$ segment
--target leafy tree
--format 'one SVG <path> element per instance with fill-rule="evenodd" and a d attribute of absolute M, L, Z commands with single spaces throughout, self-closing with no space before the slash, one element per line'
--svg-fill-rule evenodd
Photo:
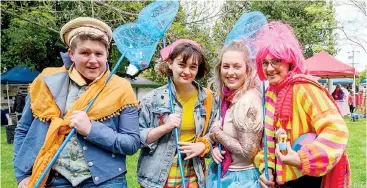
<path fill-rule="evenodd" d="M 16 65 L 25 64 L 39 70 L 51 66 L 57 66 L 62 65 L 58 53 L 66 50 L 59 37 L 60 28 L 68 21 L 79 16 L 88 16 L 98 18 L 104 21 L 114 29 L 122 24 L 135 21 L 141 9 L 152 1 L 136 1 L 132 2 L 122 1 L 93 1 L 5 1 L 1 3 L 1 27 L 1 37 L 2 67 L 10 68 Z M 335 26 L 334 12 L 333 5 L 325 1 L 225 1 L 222 6 L 215 2 L 207 1 L 181 1 L 179 12 L 175 20 L 165 37 L 168 45 L 177 39 L 184 38 L 194 40 L 202 45 L 206 56 L 212 67 L 217 61 L 218 51 L 223 45 L 224 40 L 232 28 L 236 20 L 246 11 L 258 10 L 263 12 L 269 20 L 282 20 L 292 26 L 296 35 L 302 44 L 306 58 L 322 50 L 327 50 L 331 55 L 336 53 L 334 36 L 332 31 Z M 160 43 L 158 49 L 153 57 L 150 68 L 141 73 L 142 76 L 162 84 L 167 81 L 153 70 L 156 60 L 159 56 L 159 50 L 163 47 Z M 113 43 L 110 49 L 109 60 L 111 67 L 116 63 L 121 54 Z M 125 70 L 128 64 L 126 58 L 116 73 L 121 76 L 125 76 Z M 210 75 L 199 81 L 204 84 Z"/>
<path fill-rule="evenodd" d="M 366 79 L 366 74 L 367 70 L 366 69 L 361 72 L 360 73 L 359 78 L 356 79 L 356 83 L 362 83 L 363 80 Z"/>
<path fill-rule="evenodd" d="M 8 69 L 18 65 L 26 65 L 40 71 L 46 67 L 62 65 L 61 59 L 58 52 L 67 50 L 60 38 L 59 32 L 62 26 L 71 19 L 82 16 L 93 16 L 103 20 L 113 28 L 115 28 L 123 23 L 132 22 L 136 19 L 139 11 L 149 3 L 148 1 L 140 2 L 118 2 L 86 1 L 7 1 L 1 3 L 2 19 L 1 23 L 2 27 L 1 33 L 2 69 Z M 110 57 L 110 62 L 116 62 L 118 57 L 116 55 Z M 111 52 L 116 52 L 116 47 L 112 45 Z M 123 64 L 128 65 L 127 60 Z M 118 71 L 125 71 L 123 68 Z"/>
<path fill-rule="evenodd" d="M 44 67 L 62 65 L 59 56 L 54 54 L 65 49 L 58 39 L 59 34 L 51 30 L 33 23 L 34 22 L 26 19 L 28 18 L 32 18 L 36 16 L 40 16 L 40 19 L 38 23 L 46 25 L 50 24 L 49 20 L 53 17 L 46 12 L 42 12 L 42 8 L 40 9 L 29 7 L 28 11 L 20 11 L 19 15 L 14 13 L 14 15 L 18 16 L 8 17 L 7 22 L 1 22 L 7 24 L 7 28 L 2 30 L 1 40 L 2 40 L 1 46 L 2 56 L 2 68 L 10 68 L 17 65 L 27 65 L 33 69 L 42 70 Z M 15 2 L 9 2 L 8 8 L 14 7 Z M 29 6 L 26 1 L 23 6 L 27 7 Z M 1 10 L 7 13 L 9 10 Z"/>
<path fill-rule="evenodd" d="M 185 8 L 180 7 L 178 14 L 175 20 L 169 30 L 166 34 L 167 45 L 173 42 L 178 39 L 189 39 L 197 42 L 202 45 L 205 56 L 210 63 L 210 64 L 214 64 L 216 57 L 216 49 L 217 49 L 211 36 L 210 30 L 209 26 L 204 26 L 210 18 L 216 15 L 218 16 L 220 14 L 220 10 L 219 10 L 212 14 L 208 15 L 200 13 L 201 7 L 200 3 L 195 3 L 190 2 L 191 4 L 190 10 L 185 12 Z M 164 46 L 160 45 L 157 50 L 149 69 L 145 70 L 142 74 L 142 76 L 163 85 L 167 83 L 167 78 L 162 78 L 161 74 L 154 71 L 155 62 L 159 57 L 159 51 Z M 197 81 L 203 85 L 206 85 L 207 80 L 211 76 L 207 76 Z M 189 11 L 191 13 L 185 13 Z"/>
<path fill-rule="evenodd" d="M 219 43 L 224 40 L 231 30 L 234 24 L 244 12 L 248 12 L 257 10 L 262 12 L 267 17 L 268 21 L 279 20 L 292 26 L 295 34 L 299 40 L 304 50 L 304 54 L 306 58 L 310 57 L 324 49 L 331 54 L 336 54 L 335 43 L 335 38 L 333 32 L 332 32 L 336 25 L 333 5 L 324 1 L 283 1 L 277 0 L 275 1 L 226 1 L 224 5 L 227 12 L 227 14 L 217 21 L 214 30 L 215 39 L 221 39 L 216 43 Z"/>

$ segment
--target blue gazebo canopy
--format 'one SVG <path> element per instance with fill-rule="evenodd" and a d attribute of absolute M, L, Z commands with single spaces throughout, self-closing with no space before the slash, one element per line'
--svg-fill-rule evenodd
<path fill-rule="evenodd" d="M 2 74 L 1 75 L 1 84 L 26 84 L 30 83 L 37 77 L 40 72 L 36 71 L 32 71 L 26 66 L 17 66 L 12 68 L 6 72 Z"/>
<path fill-rule="evenodd" d="M 333 85 L 340 84 L 353 84 L 353 79 L 351 78 L 341 78 L 337 79 L 332 79 L 333 83 Z M 327 83 L 327 79 L 319 79 L 318 82 L 321 83 Z"/>

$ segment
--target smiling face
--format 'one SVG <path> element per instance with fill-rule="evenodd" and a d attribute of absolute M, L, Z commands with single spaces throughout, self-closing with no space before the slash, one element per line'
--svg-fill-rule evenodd
<path fill-rule="evenodd" d="M 71 59 L 75 65 L 75 67 L 78 71 L 84 78 L 88 82 L 95 80 L 98 77 L 106 70 L 108 53 L 105 44 L 99 41 L 87 40 L 83 40 L 81 41 L 77 41 L 76 47 L 68 50 L 69 55 Z"/>
<path fill-rule="evenodd" d="M 281 81 L 285 78 L 290 69 L 290 64 L 282 62 L 281 61 L 281 60 L 271 57 L 273 56 L 267 55 L 265 59 L 263 60 L 262 65 L 262 69 L 265 77 L 269 82 L 269 84 L 274 85 L 275 85 Z"/>
<path fill-rule="evenodd" d="M 223 82 L 225 86 L 226 86 L 231 90 L 235 90 L 241 87 L 244 83 L 247 77 L 247 68 L 246 64 L 248 60 L 246 60 L 246 57 L 244 53 L 239 51 L 228 51 L 223 54 L 221 62 L 220 75 Z"/>
<path fill-rule="evenodd" d="M 174 83 L 179 85 L 190 84 L 194 81 L 198 72 L 198 68 L 199 66 L 197 61 L 196 59 L 198 58 L 194 58 L 194 56 L 189 57 L 185 63 L 183 60 L 182 55 L 178 55 L 173 61 L 171 60 L 167 61 L 169 62 L 169 67 L 172 71 L 172 76 Z"/>

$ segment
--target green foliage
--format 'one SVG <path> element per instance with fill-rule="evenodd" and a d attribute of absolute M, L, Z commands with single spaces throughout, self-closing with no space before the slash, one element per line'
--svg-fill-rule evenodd
<path fill-rule="evenodd" d="M 37 7 L 31 7 L 32 2 L 7 2 L 1 4 L 1 8 L 13 13 L 18 16 L 5 17 L 6 21 L 2 22 L 1 38 L 2 62 L 2 68 L 10 68 L 19 65 L 26 65 L 34 69 L 41 70 L 46 67 L 53 66 L 59 66 L 61 63 L 58 53 L 65 48 L 63 46 L 58 40 L 59 35 L 51 30 L 50 30 L 45 27 L 41 27 L 31 22 L 37 17 L 39 18 L 37 23 L 41 25 L 54 25 L 54 18 L 48 13 L 43 11 L 44 7 L 43 6 Z M 15 10 L 16 4 L 20 4 L 24 9 Z"/>
<path fill-rule="evenodd" d="M 59 35 L 59 31 L 64 24 L 70 20 L 82 16 L 92 16 L 103 20 L 113 28 L 115 28 L 123 23 L 132 22 L 136 20 L 138 12 L 149 3 L 149 1 L 129 2 L 95 2 L 92 6 L 91 1 L 7 1 L 1 3 L 2 14 L 5 15 L 2 20 L 2 28 L 1 33 L 2 69 L 9 69 L 17 65 L 26 65 L 32 68 L 40 71 L 47 67 L 58 66 L 63 65 L 59 53 L 67 50 L 65 46 L 62 42 Z M 114 55 L 110 57 L 111 66 L 115 64 L 120 56 L 115 46 L 112 46 L 110 53 Z M 125 60 L 118 72 L 123 76 L 128 62 Z"/>
<path fill-rule="evenodd" d="M 250 2 L 248 1 L 226 1 L 224 5 L 222 6 L 224 6 L 223 10 L 225 13 L 221 18 L 217 20 L 213 29 L 213 37 L 215 40 L 215 42 L 218 47 L 222 47 L 226 38 L 232 29 L 236 21 L 246 12 L 250 9 Z"/>
<path fill-rule="evenodd" d="M 155 82 L 161 85 L 163 85 L 167 84 L 167 77 L 164 77 L 160 74 L 156 72 L 155 72 L 154 68 L 148 68 L 150 69 L 146 69 L 141 75 L 146 78 Z"/>
<path fill-rule="evenodd" d="M 217 49 L 213 42 L 213 40 L 210 34 L 210 29 L 202 26 L 201 23 L 195 23 L 183 25 L 186 20 L 185 14 L 181 6 L 176 19 L 166 34 L 166 39 L 167 45 L 179 39 L 189 39 L 197 42 L 202 45 L 204 54 L 208 61 L 212 64 L 212 60 L 216 58 L 215 50 Z M 164 46 L 160 45 L 153 58 L 153 62 L 150 64 L 150 68 L 145 70 L 142 74 L 142 76 L 153 81 L 158 83 L 162 85 L 167 83 L 167 78 L 163 78 L 160 73 L 157 73 L 154 69 L 155 62 L 159 57 L 159 51 Z M 205 86 L 209 77 L 211 76 L 207 76 L 197 81 Z"/>
<path fill-rule="evenodd" d="M 56 39 L 60 36 L 43 28 L 40 28 L 37 26 L 28 22 L 23 21 L 17 18 L 11 20 L 9 28 L 4 30 L 2 36 L 2 40 L 4 43 L 2 43 L 2 50 L 4 51 L 2 55 L 2 66 L 9 67 L 13 67 L 17 65 L 26 65 L 34 69 L 41 70 L 44 68 L 51 66 L 58 66 L 62 65 L 59 56 L 54 54 L 66 48 L 62 47 L 62 44 Z M 4 42 L 7 45 L 5 47 Z"/>
<path fill-rule="evenodd" d="M 6 1 L 1 3 L 3 19 L 1 21 L 2 26 L 1 35 L 2 67 L 10 68 L 16 65 L 25 64 L 39 70 L 51 66 L 61 66 L 59 52 L 67 50 L 59 38 L 58 30 L 68 21 L 79 16 L 93 16 L 104 21 L 114 29 L 122 24 L 135 21 L 140 10 L 152 1 L 136 1 L 132 2 L 124 1 Z M 335 37 L 333 33 L 336 24 L 333 5 L 325 1 L 256 1 L 225 1 L 221 10 L 215 15 L 218 19 L 211 24 L 207 23 L 213 15 L 203 15 L 208 9 L 198 2 L 189 2 L 189 8 L 183 6 L 184 2 L 180 2 L 181 6 L 175 20 L 165 37 L 168 45 L 178 39 L 184 38 L 193 40 L 202 45 L 206 56 L 212 67 L 217 63 L 218 52 L 222 47 L 225 39 L 240 16 L 247 11 L 259 10 L 265 14 L 268 20 L 281 20 L 293 27 L 295 33 L 303 47 L 306 59 L 323 50 L 335 55 Z M 166 83 L 166 80 L 153 70 L 156 61 L 159 56 L 159 50 L 163 47 L 161 43 L 152 59 L 149 69 L 140 75 L 161 84 Z M 115 45 L 111 45 L 109 61 L 112 68 L 121 55 Z M 125 58 L 116 73 L 121 76 L 126 76 L 125 73 L 128 62 Z M 205 84 L 210 75 L 198 82 Z"/>
<path fill-rule="evenodd" d="M 231 30 L 235 22 L 244 12 L 257 10 L 263 12 L 269 21 L 280 20 L 290 25 L 293 29 L 296 36 L 300 42 L 304 50 L 305 58 L 308 58 L 321 51 L 324 50 L 328 52 L 332 55 L 336 53 L 335 44 L 335 38 L 332 32 L 336 25 L 333 5 L 324 1 L 281 1 L 278 0 L 274 1 L 226 1 L 225 5 L 226 15 L 219 20 L 217 22 L 215 26 L 214 31 L 216 38 L 220 39 L 219 43 L 224 40 Z"/>
<path fill-rule="evenodd" d="M 356 83 L 362 83 L 363 80 L 366 79 L 366 72 L 367 70 L 366 69 L 361 72 L 360 73 L 359 78 L 356 79 Z"/>

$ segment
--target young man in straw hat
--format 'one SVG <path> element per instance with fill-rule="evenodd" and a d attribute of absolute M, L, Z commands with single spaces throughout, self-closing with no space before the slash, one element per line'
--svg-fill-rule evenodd
<path fill-rule="evenodd" d="M 112 34 L 110 27 L 103 22 L 93 18 L 81 17 L 72 20 L 63 26 L 60 33 L 62 41 L 69 47 L 68 54 L 63 56 L 65 66 L 57 68 L 47 68 L 38 76 L 30 86 L 25 108 L 21 119 L 15 131 L 14 152 L 14 169 L 19 187 L 33 187 L 72 128 L 76 128 L 76 132 L 68 142 L 49 172 L 42 182 L 41 187 L 53 187 L 57 186 L 68 187 L 127 187 L 125 176 L 126 170 L 126 155 L 132 155 L 138 150 L 140 143 L 138 123 L 138 111 L 136 98 L 129 82 L 113 74 L 106 86 L 104 86 L 110 72 L 107 65 L 108 49 Z M 101 89 L 103 89 L 99 96 L 88 112 L 84 112 L 89 103 Z"/>

